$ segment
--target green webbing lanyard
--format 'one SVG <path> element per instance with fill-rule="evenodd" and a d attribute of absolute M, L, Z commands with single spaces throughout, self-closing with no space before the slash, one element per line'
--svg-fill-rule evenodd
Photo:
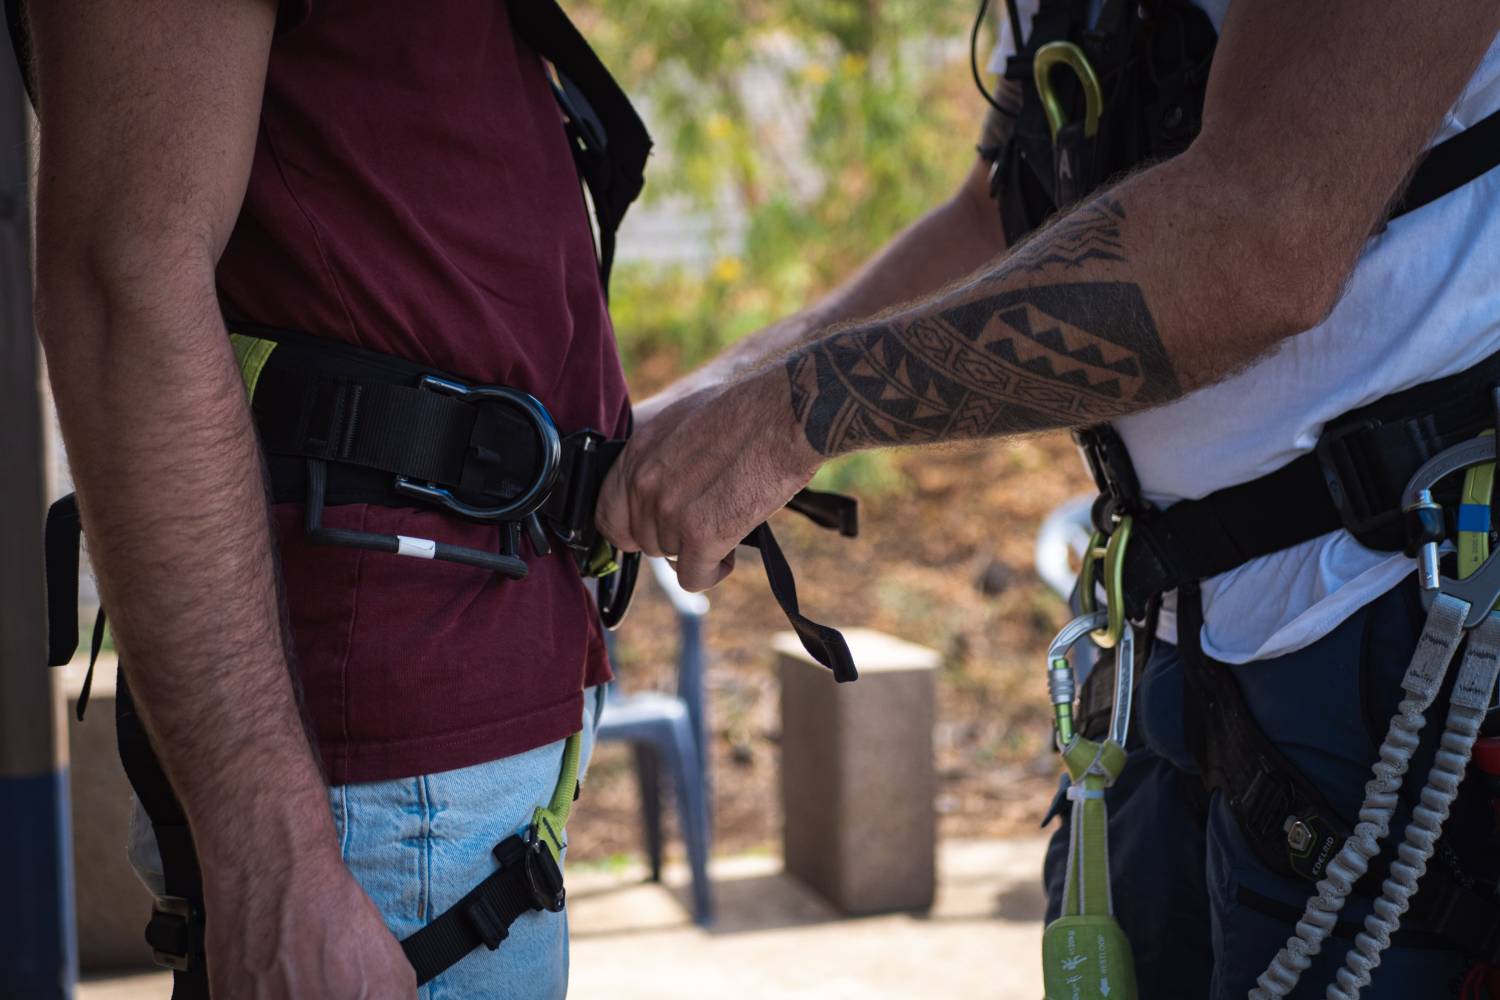
<path fill-rule="evenodd" d="M 1137 990 L 1130 943 L 1113 915 L 1109 870 L 1106 789 L 1113 785 L 1124 768 L 1133 678 L 1134 634 L 1124 617 L 1118 572 L 1130 525 L 1126 518 L 1106 548 L 1091 543 L 1082 580 L 1088 595 L 1087 607 L 1093 607 L 1093 561 L 1105 558 L 1107 610 L 1091 610 L 1068 624 L 1048 649 L 1049 684 L 1054 710 L 1055 734 L 1070 781 L 1067 794 L 1071 802 L 1070 839 L 1061 916 L 1046 927 L 1042 938 L 1046 1000 L 1136 1000 Z M 1066 655 L 1071 647 L 1084 638 L 1115 647 L 1115 689 L 1111 726 L 1104 740 L 1089 740 L 1075 730 L 1071 711 L 1076 681 Z"/>
<path fill-rule="evenodd" d="M 578 775 L 581 756 L 582 732 L 569 736 L 565 746 L 561 772 L 549 804 L 534 811 L 531 824 L 531 834 L 539 839 L 547 846 L 555 861 L 560 865 L 562 851 L 565 846 L 564 832 L 578 789 Z"/>

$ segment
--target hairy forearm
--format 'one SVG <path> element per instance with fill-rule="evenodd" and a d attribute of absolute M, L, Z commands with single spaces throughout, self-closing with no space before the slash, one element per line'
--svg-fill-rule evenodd
<path fill-rule="evenodd" d="M 289 671 L 277 591 L 275 557 L 257 446 L 241 382 L 215 301 L 210 265 L 157 260 L 136 270 L 112 266 L 102 277 L 67 248 L 48 253 L 44 215 L 38 274 L 38 323 L 79 496 L 92 558 L 136 701 L 175 790 L 185 807 L 207 870 L 222 878 L 239 877 L 247 865 L 263 863 L 267 843 L 334 844 L 322 782 L 308 743 Z M 198 272 L 195 280 L 172 280 L 174 270 Z"/>
<path fill-rule="evenodd" d="M 935 293 L 1004 252 L 1006 245 L 998 209 L 988 192 L 989 160 L 979 159 L 954 195 L 908 226 L 839 286 L 805 309 L 743 339 L 675 385 L 672 393 L 680 395 L 751 372 L 807 343 L 831 326 L 877 314 L 911 300 Z M 1008 114 L 990 108 L 980 138 L 980 147 L 1001 147 L 1011 134 L 1020 99 L 1019 88 L 1002 79 L 996 97 Z"/>
<path fill-rule="evenodd" d="M 1080 207 L 957 287 L 886 316 L 829 333 L 788 357 L 784 365 L 794 414 L 811 445 L 824 456 L 874 446 L 1012 434 L 1096 423 L 1169 401 L 1240 368 L 1284 337 L 1312 324 L 1332 302 L 1328 260 L 1297 273 L 1297 261 L 1277 261 L 1276 237 L 1190 157 L 1142 173 Z M 1285 252 L 1298 255 L 1290 239 Z"/>

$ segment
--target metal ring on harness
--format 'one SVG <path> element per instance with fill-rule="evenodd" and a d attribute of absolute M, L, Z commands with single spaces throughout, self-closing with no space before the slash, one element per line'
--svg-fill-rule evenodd
<path fill-rule="evenodd" d="M 1101 648 L 1113 648 L 1120 640 L 1126 625 L 1123 582 L 1124 556 L 1132 528 L 1132 518 L 1128 515 L 1121 518 L 1115 530 L 1107 538 L 1096 532 L 1092 537 L 1081 568 L 1079 582 L 1079 608 L 1086 616 L 1097 610 L 1097 597 L 1095 592 L 1098 570 L 1097 565 L 1101 560 L 1104 565 L 1104 587 L 1106 592 L 1107 626 L 1092 631 L 1091 638 Z"/>
<path fill-rule="evenodd" d="M 1090 139 L 1097 134 L 1103 107 L 1102 90 L 1095 71 L 1081 48 L 1072 42 L 1055 41 L 1039 47 L 1033 58 L 1033 69 L 1035 85 L 1041 100 L 1054 142 L 1068 119 L 1066 110 L 1052 88 L 1050 76 L 1055 67 L 1065 66 L 1073 71 L 1083 89 L 1085 100 L 1084 135 Z"/>
<path fill-rule="evenodd" d="M 511 387 L 490 385 L 474 386 L 432 375 L 424 375 L 417 387 L 475 404 L 491 401 L 519 410 L 531 423 L 539 439 L 539 468 L 531 483 L 509 502 L 491 507 L 481 507 L 462 502 L 449 489 L 430 483 L 422 483 L 405 476 L 396 476 L 394 489 L 398 492 L 436 503 L 464 517 L 486 521 L 519 520 L 536 511 L 546 499 L 557 478 L 561 454 L 561 438 L 551 415 L 540 401 L 526 392 Z"/>
<path fill-rule="evenodd" d="M 1402 507 L 1421 533 L 1415 538 L 1423 606 L 1430 609 L 1437 593 L 1444 593 L 1467 603 L 1470 608 L 1463 624 L 1467 630 L 1476 627 L 1493 608 L 1500 590 L 1500 553 L 1490 555 L 1472 575 L 1462 579 L 1454 579 L 1440 574 L 1439 545 L 1443 529 L 1442 508 L 1433 498 L 1432 487 L 1449 475 L 1496 459 L 1496 442 L 1494 436 L 1483 436 L 1450 448 L 1426 462 L 1412 477 L 1402 495 Z"/>

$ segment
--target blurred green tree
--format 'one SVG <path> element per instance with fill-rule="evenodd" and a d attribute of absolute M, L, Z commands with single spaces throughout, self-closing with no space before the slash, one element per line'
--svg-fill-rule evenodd
<path fill-rule="evenodd" d="M 842 278 L 902 227 L 949 195 L 971 163 L 982 110 L 966 67 L 970 3 L 939 0 L 577 0 L 569 9 L 633 97 L 640 101 L 659 148 L 647 173 L 647 202 L 667 199 L 707 225 L 706 259 L 687 262 L 625 261 L 615 269 L 612 310 L 626 366 L 648 386 L 708 357 L 736 338 L 800 308 Z"/>

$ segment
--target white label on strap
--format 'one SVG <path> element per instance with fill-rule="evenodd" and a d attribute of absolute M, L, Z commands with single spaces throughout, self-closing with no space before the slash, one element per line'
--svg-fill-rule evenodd
<path fill-rule="evenodd" d="M 397 555 L 426 559 L 435 559 L 436 544 L 434 540 L 397 535 L 398 543 Z"/>

